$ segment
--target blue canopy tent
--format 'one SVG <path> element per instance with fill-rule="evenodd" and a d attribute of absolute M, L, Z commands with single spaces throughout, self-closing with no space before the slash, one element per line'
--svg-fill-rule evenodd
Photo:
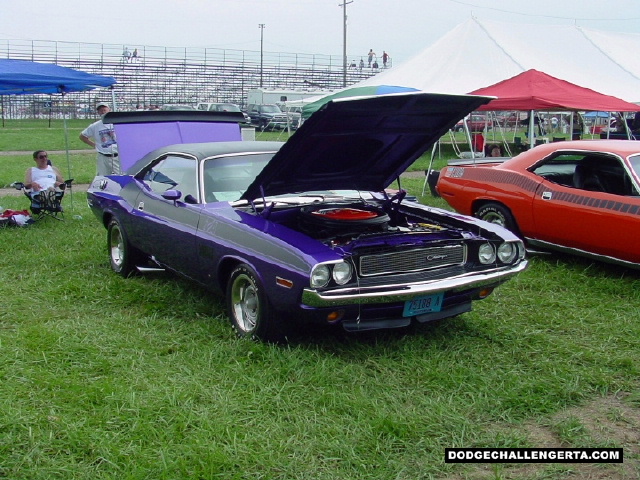
<path fill-rule="evenodd" d="M 102 87 L 110 87 L 116 83 L 115 78 L 91 74 L 58 65 L 11 59 L 0 59 L 0 95 L 47 94 L 63 94 L 71 92 L 84 91 Z"/>
<path fill-rule="evenodd" d="M 91 74 L 58 65 L 11 59 L 0 59 L 0 95 L 52 94 L 59 94 L 63 96 L 67 93 L 85 91 L 100 88 L 112 87 L 116 82 L 115 78 Z M 69 175 L 71 177 L 71 169 L 69 155 L 67 124 L 65 115 L 64 125 L 66 152 Z"/>

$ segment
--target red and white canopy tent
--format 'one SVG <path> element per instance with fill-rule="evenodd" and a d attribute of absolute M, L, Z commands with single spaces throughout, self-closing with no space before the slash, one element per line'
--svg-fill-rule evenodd
<path fill-rule="evenodd" d="M 515 76 L 499 82 L 490 86 L 477 89 L 468 93 L 476 95 L 495 96 L 496 99 L 483 106 L 478 110 L 491 111 L 518 110 L 530 112 L 529 139 L 530 147 L 534 144 L 533 134 L 534 130 L 534 111 L 593 111 L 616 112 L 631 112 L 640 110 L 640 106 L 609 95 L 605 95 L 552 76 L 534 69 L 530 69 Z"/>

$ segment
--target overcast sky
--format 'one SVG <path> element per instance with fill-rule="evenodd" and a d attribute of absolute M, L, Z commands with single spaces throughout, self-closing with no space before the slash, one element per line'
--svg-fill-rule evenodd
<path fill-rule="evenodd" d="M 0 0 L 0 40 L 40 40 L 120 44 L 133 48 L 141 46 L 202 47 L 259 51 L 261 47 L 259 24 L 264 24 L 263 50 L 267 52 L 311 53 L 342 56 L 343 47 L 343 0 L 105 0 L 98 2 L 83 0 L 65 0 L 57 2 L 38 0 Z M 510 23 L 517 29 L 519 23 L 577 25 L 592 29 L 640 33 L 640 0 L 347 0 L 347 52 L 349 57 L 365 57 L 370 47 L 380 57 L 385 49 L 396 62 L 401 62 L 418 53 L 454 27 L 472 17 Z"/>

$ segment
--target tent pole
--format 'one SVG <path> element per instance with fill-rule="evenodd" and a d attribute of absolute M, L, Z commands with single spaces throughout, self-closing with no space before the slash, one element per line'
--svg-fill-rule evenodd
<path fill-rule="evenodd" d="M 64 108 L 65 93 L 63 91 L 62 94 L 63 118 L 63 127 L 65 143 L 66 158 L 67 162 L 68 173 L 67 180 L 72 178 L 70 157 L 69 144 L 68 131 L 67 118 L 67 114 Z M 71 211 L 73 211 L 73 189 L 70 187 L 69 191 L 70 195 L 70 201 Z"/>
<path fill-rule="evenodd" d="M 475 155 L 473 147 L 473 143 L 469 127 L 468 128 L 467 118 L 466 116 L 463 120 L 463 126 L 466 138 L 468 143 L 470 147 L 471 158 L 475 160 Z"/>
<path fill-rule="evenodd" d="M 534 131 L 535 123 L 534 114 L 534 110 L 530 110 L 529 127 L 529 148 L 533 148 L 534 146 Z"/>
<path fill-rule="evenodd" d="M 113 86 L 110 87 L 111 91 L 112 99 L 113 110 L 116 111 L 117 111 L 116 99 L 115 90 Z"/>
<path fill-rule="evenodd" d="M 431 173 L 436 149 L 436 148 L 439 147 L 440 140 L 433 145 L 432 149 L 431 156 L 428 168 L 425 173 L 425 178 L 422 191 L 422 196 L 424 196 L 430 173 Z"/>

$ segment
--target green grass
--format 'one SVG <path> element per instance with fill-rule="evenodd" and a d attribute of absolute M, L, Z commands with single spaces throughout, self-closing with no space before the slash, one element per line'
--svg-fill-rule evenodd
<path fill-rule="evenodd" d="M 91 214 L 81 193 L 65 199 L 65 222 L 46 219 L 30 227 L 0 229 L 0 464 L 0 478 L 21 479 L 328 479 L 431 479 L 464 474 L 468 466 L 444 464 L 444 447 L 539 446 L 523 425 L 548 425 L 565 446 L 595 446 L 579 419 L 548 420 L 559 411 L 615 392 L 628 392 L 637 409 L 640 367 L 640 278 L 635 272 L 562 256 L 534 256 L 530 268 L 460 317 L 415 328 L 355 335 L 317 328 L 286 346 L 267 345 L 235 339 L 220 299 L 171 275 L 152 275 L 123 279 L 110 271 L 106 249 L 106 232 Z M 402 184 L 425 203 L 442 206 L 441 200 L 421 195 L 423 179 L 408 179 Z M 25 197 L 0 197 L 3 208 L 25 209 Z M 566 478 L 566 471 L 549 469 L 545 478 Z M 637 452 L 625 450 L 625 463 L 638 460 Z"/>
<path fill-rule="evenodd" d="M 79 133 L 94 120 L 76 120 L 66 120 L 67 128 L 65 132 L 63 120 L 18 120 L 4 120 L 4 126 L 0 126 L 0 152 L 15 151 L 28 151 L 32 152 L 38 149 L 53 150 L 66 150 L 67 146 L 71 150 L 85 149 L 89 152 L 93 151 L 79 140 Z"/>

